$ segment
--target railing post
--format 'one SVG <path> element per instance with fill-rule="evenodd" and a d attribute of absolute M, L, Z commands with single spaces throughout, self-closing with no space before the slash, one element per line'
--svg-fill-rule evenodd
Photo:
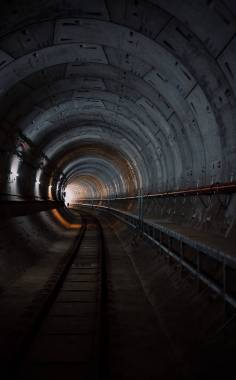
<path fill-rule="evenodd" d="M 139 216 L 139 228 L 142 233 L 143 231 L 143 198 L 141 188 L 139 191 L 138 201 L 140 202 L 138 202 Z"/>
<path fill-rule="evenodd" d="M 183 257 L 184 253 L 183 246 L 183 242 L 184 241 L 180 240 L 180 254 L 181 262 L 180 260 L 181 264 L 181 278 L 183 275 Z"/>
<path fill-rule="evenodd" d="M 159 248 L 159 252 L 161 256 L 162 254 L 162 247 L 161 249 L 162 241 L 162 232 L 163 231 L 159 230 L 159 244 L 160 242 Z"/>
<path fill-rule="evenodd" d="M 139 221 L 139 228 L 140 226 L 140 216 L 141 218 L 140 210 L 141 212 L 140 207 L 140 191 L 139 189 L 138 198 L 138 205 L 139 219 L 138 217 Z"/>
<path fill-rule="evenodd" d="M 142 191 L 140 195 L 141 195 L 141 230 L 143 233 L 143 196 Z"/>
<path fill-rule="evenodd" d="M 200 253 L 201 252 L 197 251 L 197 290 L 199 293 L 200 289 L 200 277 L 199 279 L 200 271 Z"/>
<path fill-rule="evenodd" d="M 227 316 L 227 312 L 226 297 L 226 267 L 225 256 L 223 259 L 222 268 L 223 274 L 222 272 L 223 280 L 223 289 L 224 305 L 224 318 L 225 320 Z"/>
<path fill-rule="evenodd" d="M 171 262 L 171 258 L 170 254 L 172 246 L 172 239 L 170 235 L 168 235 L 168 262 L 169 266 Z"/>

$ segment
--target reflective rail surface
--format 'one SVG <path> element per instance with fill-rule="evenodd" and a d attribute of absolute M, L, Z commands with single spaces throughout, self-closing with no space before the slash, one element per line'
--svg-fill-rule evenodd
<path fill-rule="evenodd" d="M 95 207 L 102 211 L 108 212 L 117 218 L 135 228 L 139 229 L 145 237 L 159 248 L 160 252 L 166 254 L 180 265 L 182 269 L 184 268 L 191 272 L 198 280 L 205 284 L 221 297 L 223 297 L 224 301 L 236 308 L 236 258 L 226 254 L 222 251 L 195 240 L 189 238 L 165 227 L 145 220 L 141 220 L 138 216 L 109 207 L 96 205 Z M 91 204 L 84 204 L 81 206 L 91 207 Z"/>
<path fill-rule="evenodd" d="M 64 256 L 47 282 L 46 287 L 41 290 L 40 297 L 36 297 L 32 317 L 26 316 L 29 320 L 25 333 L 22 326 L 22 336 L 13 354 L 2 365 L 2 371 L 5 380 L 18 378 L 36 379 L 39 372 L 45 371 L 45 363 L 49 363 L 54 366 L 54 370 L 60 372 L 62 366 L 61 362 L 73 361 L 73 370 L 77 373 L 79 378 L 85 372 L 89 379 L 103 376 L 106 344 L 104 343 L 106 318 L 104 316 L 104 305 L 106 301 L 106 284 L 104 264 L 104 249 L 102 228 L 98 220 L 92 216 L 86 214 L 82 216 L 82 227 L 79 231 L 72 249 Z"/>

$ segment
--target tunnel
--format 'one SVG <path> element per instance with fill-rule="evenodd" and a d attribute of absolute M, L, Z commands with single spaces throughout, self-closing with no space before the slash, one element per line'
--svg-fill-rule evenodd
<path fill-rule="evenodd" d="M 236 2 L 230 0 L 1 0 L 0 25 L 0 332 L 1 379 L 136 379 L 235 379 L 236 326 L 236 83 Z"/>

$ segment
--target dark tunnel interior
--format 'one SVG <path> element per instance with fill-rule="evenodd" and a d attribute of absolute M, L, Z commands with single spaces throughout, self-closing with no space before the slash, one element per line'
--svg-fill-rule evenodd
<path fill-rule="evenodd" d="M 2 379 L 73 379 L 174 379 L 235 378 L 236 326 L 236 4 L 233 0 L 0 0 L 0 288 L 0 358 Z M 93 328 L 81 327 L 91 317 Z M 77 289 L 76 285 L 85 283 L 88 288 Z M 93 300 L 85 298 L 89 292 L 94 292 Z"/>

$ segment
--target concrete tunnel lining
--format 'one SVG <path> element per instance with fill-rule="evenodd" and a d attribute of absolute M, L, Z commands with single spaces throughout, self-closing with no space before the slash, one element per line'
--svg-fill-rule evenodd
<path fill-rule="evenodd" d="M 197 3 L 194 11 L 185 2 L 180 6 L 192 17 L 190 25 L 172 2 L 163 3 L 141 2 L 133 4 L 128 0 L 126 11 L 132 15 L 135 10 L 146 15 L 147 29 L 140 18 L 125 17 L 123 25 L 120 16 L 123 4 L 119 10 L 111 1 L 101 8 L 100 17 L 77 17 L 66 16 L 67 11 L 53 21 L 50 7 L 43 8 L 41 19 L 28 19 L 27 14 L 16 13 L 17 26 L 11 28 L 12 17 L 1 37 L 0 47 L 3 60 L 0 73 L 3 105 L 0 109 L 4 131 L 11 128 L 16 140 L 20 135 L 33 146 L 41 166 L 43 155 L 48 163 L 34 170 L 30 186 L 37 187 L 37 196 L 45 197 L 48 193 L 47 188 L 68 171 L 66 167 L 57 168 L 56 157 L 67 155 L 71 145 L 99 137 L 111 144 L 109 136 L 122 142 L 121 147 L 136 174 L 135 184 L 125 189 L 117 183 L 113 185 L 113 195 L 119 196 L 119 187 L 122 194 L 131 195 L 137 194 L 140 187 L 146 192 L 173 190 L 184 187 L 206 185 L 216 182 L 230 181 L 235 177 L 231 156 L 235 152 L 234 141 L 235 129 L 232 124 L 234 116 L 234 81 L 230 80 L 226 68 L 232 71 L 231 65 L 223 63 L 224 51 L 224 41 L 234 44 L 234 15 L 229 13 L 227 6 L 222 6 L 220 11 L 216 6 L 202 7 Z M 209 18 L 207 26 L 197 27 L 193 14 L 199 15 L 204 10 Z M 24 149 L 19 160 L 20 177 L 24 170 L 32 171 L 24 158 Z M 13 184 L 7 186 L 5 191 L 13 193 L 20 179 L 12 171 Z M 207 41 L 205 36 L 216 27 L 225 32 L 217 38 L 213 32 Z M 5 171 L 11 170 L 11 157 Z M 37 12 L 33 1 L 30 7 L 33 12 Z M 34 185 L 33 176 L 37 184 L 41 176 L 40 187 Z M 122 183 L 131 183 L 123 177 Z M 223 16 L 228 20 L 225 26 Z M 107 6 L 110 12 L 103 11 Z M 44 166 L 47 172 L 44 176 Z M 20 191 L 24 192 L 24 185 Z"/>
<path fill-rule="evenodd" d="M 98 34 L 93 35 L 92 33 L 92 36 L 90 36 L 88 37 L 92 39 L 92 42 L 96 42 L 98 41 L 94 41 L 93 38 L 95 38 L 96 39 Z M 175 81 L 173 78 L 172 79 L 170 74 L 170 79 L 168 76 L 168 81 L 173 81 L 173 82 Z M 164 54 L 163 52 L 163 48 L 161 48 L 161 52 L 162 56 Z M 165 71 L 168 70 L 168 65 L 165 66 Z M 167 54 L 165 51 L 165 55 L 170 56 L 170 55 L 169 51 Z M 163 75 L 165 78 L 166 73 L 164 71 Z M 103 25 L 105 24 L 100 22 L 99 21 L 98 25 L 99 23 Z M 137 48 L 135 51 L 135 54 L 137 54 Z M 116 25 L 115 29 L 117 30 L 118 27 Z M 113 41 L 109 41 L 109 43 L 113 43 Z M 102 36 L 103 36 L 107 33 L 103 33 Z M 168 84 L 167 83 L 166 88 L 168 88 Z M 207 151 L 213 151 L 208 149 L 207 149 Z M 159 63 L 156 60 L 154 61 L 157 63 Z M 182 107 L 179 107 L 179 111 L 180 113 L 180 108 Z M 205 164 L 203 162 L 203 168 Z M 155 50 L 157 47 L 158 46 L 155 46 Z M 93 25 L 94 23 L 96 24 L 93 20 Z M 141 37 L 138 35 L 139 36 L 135 38 Z M 38 70 L 38 65 L 36 65 L 37 67 Z M 91 43 L 91 39 L 89 42 Z M 57 48 L 61 48 L 59 47 L 61 46 L 57 47 Z M 213 123 L 209 123 L 210 125 Z M 160 68 L 161 67 L 157 68 L 160 69 Z M 163 87 L 163 86 L 164 85 L 160 86 Z M 65 50 L 64 53 L 65 55 Z M 143 55 L 142 58 L 143 60 Z M 163 71 L 163 66 L 162 69 Z M 151 58 L 153 58 L 152 56 Z M 25 73 L 24 75 L 26 75 Z M 195 159 L 194 161 L 196 161 Z M 99 26 L 100 28 L 100 25 Z M 86 35 L 87 37 L 87 34 Z M 100 42 L 101 44 L 101 41 Z M 103 41 L 102 42 L 103 44 Z M 123 46 L 122 47 L 123 49 Z M 146 60 L 146 57 L 145 58 Z M 173 71 L 172 72 L 173 74 Z M 168 94 L 168 91 L 167 92 Z M 217 133 L 216 134 L 217 136 Z"/>
<path fill-rule="evenodd" d="M 235 327 L 225 340 L 217 340 L 216 346 L 204 347 L 195 357 L 196 341 L 203 342 L 210 329 L 216 332 L 216 325 L 224 329 L 226 318 L 230 328 L 235 302 L 236 170 L 236 64 L 236 6 L 233 0 L 89 0 L 3 1 L 1 5 L 0 24 L 0 194 L 1 198 L 0 239 L 0 307 L 5 311 L 13 310 L 9 322 L 28 309 L 27 297 L 32 297 L 32 305 L 37 305 L 37 291 L 43 298 L 65 260 L 76 248 L 78 233 L 83 231 L 85 219 L 89 238 L 84 248 L 94 246 L 90 256 L 96 255 L 105 239 L 109 255 L 107 263 L 108 283 L 118 296 L 110 297 L 124 312 L 129 311 L 119 326 L 119 335 L 126 324 L 131 328 L 124 333 L 124 356 L 129 357 L 129 331 L 142 320 L 151 330 L 154 314 L 158 313 L 162 333 L 158 352 L 164 355 L 163 363 L 176 361 L 184 372 L 193 374 L 227 371 L 231 356 Z M 138 333 L 139 346 L 154 343 L 152 332 L 147 340 Z M 127 366 L 127 374 L 142 362 L 136 359 Z M 9 352 L 14 349 L 17 327 L 11 337 Z M 148 357 L 146 372 L 156 368 Z M 226 361 L 219 367 L 221 351 Z M 144 306 L 135 314 L 138 301 Z M 171 360 L 165 358 L 170 347 Z M 103 239 L 97 239 L 102 227 Z M 122 288 L 123 279 L 130 281 Z M 156 357 L 153 349 L 149 357 Z M 145 377 L 140 369 L 138 376 Z"/>

